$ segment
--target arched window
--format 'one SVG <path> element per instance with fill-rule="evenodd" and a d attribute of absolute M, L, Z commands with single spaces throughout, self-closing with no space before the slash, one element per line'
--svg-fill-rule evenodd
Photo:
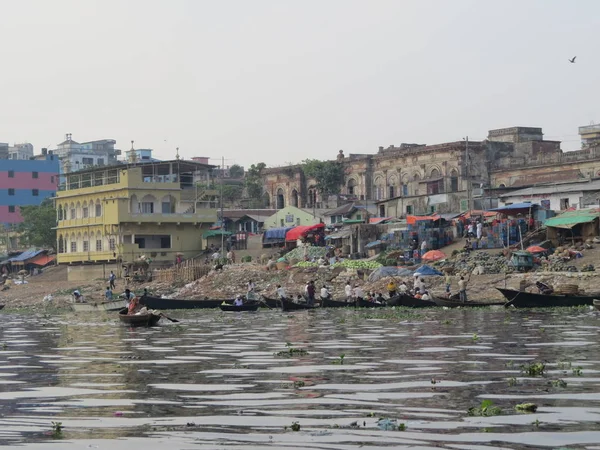
<path fill-rule="evenodd" d="M 70 244 L 69 252 L 73 253 L 77 252 L 77 241 L 75 235 L 72 233 L 70 236 L 69 244 Z"/>
<path fill-rule="evenodd" d="M 420 175 L 417 173 L 416 172 L 413 176 L 413 181 L 419 181 L 420 179 Z"/>
<path fill-rule="evenodd" d="M 62 205 L 59 205 L 57 209 L 57 221 L 62 221 L 63 219 L 63 209 Z"/>
<path fill-rule="evenodd" d="M 438 169 L 435 168 L 431 170 L 430 177 L 432 179 L 438 178 L 440 177 L 440 173 Z"/>
<path fill-rule="evenodd" d="M 75 204 L 72 202 L 71 201 L 70 208 L 70 219 L 75 219 L 77 218 L 77 214 Z"/>
<path fill-rule="evenodd" d="M 95 207 L 95 217 L 101 217 L 102 215 L 102 207 L 100 201 L 101 200 L 96 200 Z"/>
<path fill-rule="evenodd" d="M 82 212 L 81 203 L 79 202 L 77 202 L 75 206 L 76 214 L 76 218 L 81 218 L 82 216 Z"/>
<path fill-rule="evenodd" d="M 392 198 L 398 195 L 396 187 L 397 187 L 397 179 L 395 175 L 392 175 L 388 180 L 388 194 L 389 198 Z"/>
<path fill-rule="evenodd" d="M 458 191 L 458 172 L 454 169 L 453 168 L 450 172 L 450 192 L 454 192 Z"/>
<path fill-rule="evenodd" d="M 270 198 L 269 194 L 266 191 L 263 195 L 263 203 L 264 207 L 269 208 L 271 207 Z"/>
<path fill-rule="evenodd" d="M 348 180 L 347 187 L 347 194 L 351 196 L 353 196 L 357 195 L 356 186 L 357 188 L 357 183 L 355 179 L 354 178 L 350 178 L 352 179 Z"/>
<path fill-rule="evenodd" d="M 59 235 L 58 242 L 58 253 L 65 253 L 65 243 L 64 239 L 62 235 Z"/>
<path fill-rule="evenodd" d="M 291 205 L 295 207 L 298 207 L 298 193 L 296 189 L 293 189 L 291 193 Z"/>
<path fill-rule="evenodd" d="M 384 197 L 384 191 L 383 178 L 381 177 L 376 177 L 374 182 L 375 190 L 375 199 L 378 200 L 382 200 Z"/>
<path fill-rule="evenodd" d="M 155 208 L 156 198 L 152 195 L 146 195 L 141 199 L 140 206 L 140 212 L 143 214 L 152 214 L 155 212 Z"/>
<path fill-rule="evenodd" d="M 89 210 L 87 201 L 84 201 L 82 207 L 82 218 L 88 218 L 89 216 Z"/>
<path fill-rule="evenodd" d="M 82 246 L 83 252 L 89 252 L 90 250 L 90 244 L 89 246 L 90 241 L 87 233 L 86 231 L 83 235 Z"/>
<path fill-rule="evenodd" d="M 285 207 L 285 203 L 284 190 L 281 188 L 280 187 L 277 191 L 277 200 L 276 209 L 282 209 Z"/>
<path fill-rule="evenodd" d="M 503 183 L 502 183 L 497 187 L 501 188 L 505 188 L 507 186 Z"/>

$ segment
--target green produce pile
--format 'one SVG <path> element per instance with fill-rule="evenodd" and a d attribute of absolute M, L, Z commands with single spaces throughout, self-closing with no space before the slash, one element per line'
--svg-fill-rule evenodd
<path fill-rule="evenodd" d="M 325 257 L 327 250 L 325 247 L 310 246 L 305 248 L 296 248 L 287 253 L 287 254 L 283 257 L 289 261 L 292 260 L 303 260 L 305 252 L 309 259 L 323 257 Z"/>
<path fill-rule="evenodd" d="M 332 267 L 342 267 L 352 269 L 376 269 L 383 266 L 382 264 L 375 261 L 371 261 L 351 260 L 347 259 L 340 262 L 333 264 Z"/>

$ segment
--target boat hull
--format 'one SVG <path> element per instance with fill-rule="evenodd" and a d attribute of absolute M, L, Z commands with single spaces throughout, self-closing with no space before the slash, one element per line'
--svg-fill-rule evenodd
<path fill-rule="evenodd" d="M 184 309 L 218 308 L 223 301 L 223 299 L 192 300 L 178 299 L 167 299 L 150 296 L 140 297 L 140 303 L 150 309 L 169 310 Z"/>
<path fill-rule="evenodd" d="M 71 309 L 76 312 L 87 312 L 110 311 L 118 311 L 122 309 L 127 307 L 127 302 L 124 300 L 119 300 L 115 301 L 106 302 L 98 303 L 74 303 L 71 305 Z"/>
<path fill-rule="evenodd" d="M 260 305 L 257 303 L 253 303 L 255 304 L 245 304 L 240 306 L 236 306 L 231 304 L 223 305 L 219 305 L 219 307 L 222 311 L 229 312 L 255 311 L 257 311 Z"/>
<path fill-rule="evenodd" d="M 430 300 L 423 300 L 412 296 L 407 294 L 399 294 L 389 299 L 387 303 L 390 306 L 401 306 L 414 308 L 433 307 L 437 306 L 437 304 Z"/>
<path fill-rule="evenodd" d="M 490 303 L 470 301 L 464 302 L 459 301 L 461 300 L 451 299 L 435 298 L 432 300 L 437 306 L 444 307 L 452 308 L 463 307 L 476 307 L 499 306 L 503 306 L 507 302 L 490 302 Z"/>
<path fill-rule="evenodd" d="M 510 289 L 496 288 L 508 300 L 504 306 L 513 306 L 519 308 L 555 307 L 566 307 L 592 305 L 596 296 L 557 295 L 554 294 L 550 295 L 539 294 L 520 291 Z"/>
<path fill-rule="evenodd" d="M 128 315 L 126 309 L 119 312 L 119 318 L 121 322 L 129 326 L 136 327 L 141 327 L 143 326 L 148 327 L 155 326 L 160 321 L 161 317 L 160 315 L 150 313 L 137 315 Z"/>
<path fill-rule="evenodd" d="M 375 308 L 384 307 L 388 305 L 381 303 L 370 302 L 366 300 L 358 298 L 356 302 L 356 306 L 358 307 L 367 308 Z"/>
<path fill-rule="evenodd" d="M 353 307 L 355 306 L 355 302 L 338 301 L 332 300 L 328 298 L 322 298 L 321 301 L 321 306 L 327 308 Z"/>
<path fill-rule="evenodd" d="M 296 303 L 286 299 L 280 299 L 281 307 L 283 311 L 288 311 L 307 310 L 314 309 L 317 307 L 306 304 L 302 303 Z"/>

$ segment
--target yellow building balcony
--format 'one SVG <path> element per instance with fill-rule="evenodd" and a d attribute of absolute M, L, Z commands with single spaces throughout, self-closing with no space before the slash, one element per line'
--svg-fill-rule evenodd
<path fill-rule="evenodd" d="M 110 224 L 110 222 L 107 222 L 105 217 L 101 216 L 102 217 L 93 217 L 73 219 L 62 220 L 58 221 L 58 229 L 72 228 L 92 226 L 99 225 Z"/>
<path fill-rule="evenodd" d="M 123 213 L 119 214 L 119 222 L 122 223 L 128 222 L 129 223 L 189 223 L 193 224 L 200 223 L 214 223 L 217 219 L 217 211 L 214 209 L 199 209 L 194 213 L 168 213 L 170 214 L 156 213 L 147 214 L 139 213 L 135 214 L 127 213 Z"/>
<path fill-rule="evenodd" d="M 108 261 L 116 259 L 114 255 L 117 251 L 110 251 L 98 251 L 78 252 L 58 253 L 57 258 L 59 264 L 63 264 L 84 263 L 88 262 L 92 263 L 102 261 Z"/>

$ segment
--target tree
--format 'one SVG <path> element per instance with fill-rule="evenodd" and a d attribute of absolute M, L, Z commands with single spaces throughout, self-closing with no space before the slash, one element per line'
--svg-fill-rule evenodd
<path fill-rule="evenodd" d="M 324 161 L 307 159 L 303 161 L 303 170 L 305 175 L 310 178 L 314 178 L 316 182 L 315 188 L 324 196 L 340 193 L 340 189 L 344 182 L 344 172 L 343 165 L 334 161 Z"/>
<path fill-rule="evenodd" d="M 241 185 L 231 185 L 227 184 L 222 186 L 223 198 L 224 202 L 234 203 L 235 201 L 240 199 L 242 194 L 243 188 Z"/>
<path fill-rule="evenodd" d="M 32 246 L 50 248 L 54 248 L 56 244 L 56 211 L 51 199 L 46 199 L 39 205 L 21 206 L 20 211 L 23 221 L 17 228 L 17 231 L 21 233 L 21 240 Z"/>
<path fill-rule="evenodd" d="M 237 164 L 235 164 L 231 166 L 230 165 L 229 172 L 231 178 L 240 179 L 244 177 L 244 171 L 243 167 Z"/>
<path fill-rule="evenodd" d="M 266 163 L 261 162 L 257 164 L 252 164 L 247 172 L 245 180 L 245 184 L 247 192 L 248 198 L 255 200 L 261 200 L 263 189 L 262 172 L 266 167 Z"/>

